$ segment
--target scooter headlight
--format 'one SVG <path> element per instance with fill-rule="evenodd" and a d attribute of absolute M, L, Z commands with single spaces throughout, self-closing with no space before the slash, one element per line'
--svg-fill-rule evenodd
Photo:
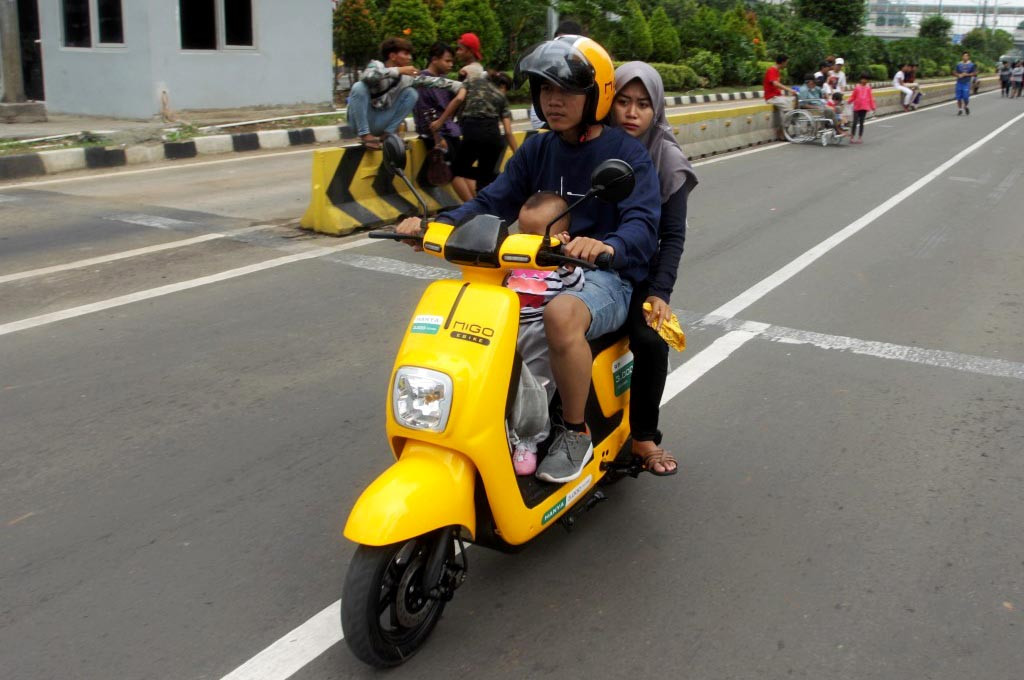
<path fill-rule="evenodd" d="M 396 373 L 393 387 L 392 402 L 394 417 L 399 424 L 409 428 L 441 432 L 445 430 L 451 410 L 453 384 L 449 375 L 422 367 L 400 367 Z"/>

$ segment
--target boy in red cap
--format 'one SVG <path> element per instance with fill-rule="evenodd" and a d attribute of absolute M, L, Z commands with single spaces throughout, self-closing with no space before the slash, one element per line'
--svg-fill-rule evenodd
<path fill-rule="evenodd" d="M 484 68 L 480 61 L 482 57 L 480 40 L 476 34 L 469 32 L 461 35 L 457 43 L 456 58 L 463 66 L 459 72 L 459 80 L 468 80 L 486 75 Z"/>

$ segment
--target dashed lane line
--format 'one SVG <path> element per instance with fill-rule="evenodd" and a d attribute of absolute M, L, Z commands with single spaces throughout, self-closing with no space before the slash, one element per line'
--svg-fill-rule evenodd
<path fill-rule="evenodd" d="M 224 232 L 217 232 L 168 242 L 81 260 L 24 271 L 6 275 L 0 275 L 0 284 L 92 266 L 188 246 L 219 239 L 235 237 L 242 234 L 266 229 L 275 225 L 255 225 L 255 226 Z"/>
<path fill-rule="evenodd" d="M 309 251 L 281 257 L 199 278 L 167 285 L 72 308 L 0 325 L 0 336 L 98 312 L 195 288 L 302 261 L 319 258 L 366 244 L 370 239 L 360 239 L 334 246 L 317 248 Z"/>

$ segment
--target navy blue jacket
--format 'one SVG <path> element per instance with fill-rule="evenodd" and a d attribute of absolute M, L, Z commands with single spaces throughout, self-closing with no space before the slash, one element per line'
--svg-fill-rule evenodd
<path fill-rule="evenodd" d="M 599 137 L 577 145 L 568 144 L 557 134 L 548 132 L 529 137 L 508 162 L 503 173 L 472 200 L 439 216 L 442 221 L 459 224 L 470 215 L 485 213 L 496 215 L 510 222 L 517 218 L 520 208 L 531 195 L 540 191 L 556 192 L 570 203 L 590 190 L 590 176 L 595 167 L 604 160 L 618 158 L 630 164 L 635 172 L 636 186 L 631 196 L 614 206 L 593 198 L 572 211 L 569 233 L 573 236 L 585 236 L 602 240 L 615 249 L 613 267 L 626 279 L 635 284 L 647 279 L 649 265 L 658 250 L 658 230 L 661 206 L 659 182 L 648 153 L 643 145 L 620 129 L 605 127 Z"/>

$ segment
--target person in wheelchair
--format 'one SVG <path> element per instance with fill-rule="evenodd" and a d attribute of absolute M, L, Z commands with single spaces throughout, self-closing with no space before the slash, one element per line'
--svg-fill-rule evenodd
<path fill-rule="evenodd" d="M 846 131 L 849 125 L 850 120 L 847 110 L 847 106 L 844 102 L 843 93 L 836 91 L 826 98 L 826 105 L 828 109 L 834 112 L 837 120 L 837 126 L 839 130 Z"/>
<path fill-rule="evenodd" d="M 798 108 L 810 110 L 817 112 L 831 123 L 831 127 L 839 131 L 838 118 L 835 111 L 827 105 L 821 87 L 818 87 L 814 74 L 807 74 L 805 77 L 805 85 L 801 87 L 797 94 L 797 100 Z"/>

